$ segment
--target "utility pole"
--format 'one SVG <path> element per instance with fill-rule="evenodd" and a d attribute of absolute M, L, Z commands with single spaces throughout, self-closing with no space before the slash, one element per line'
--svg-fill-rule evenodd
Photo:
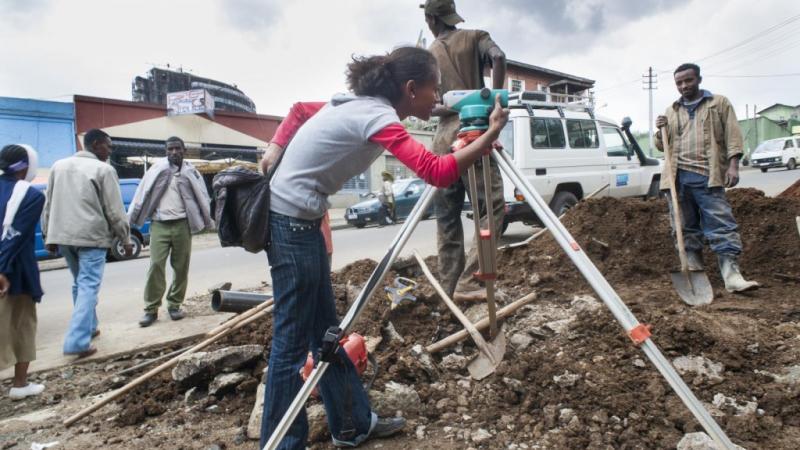
<path fill-rule="evenodd" d="M 649 134 L 648 132 L 649 153 L 652 157 L 654 150 L 654 145 L 653 141 L 654 133 L 653 128 L 654 124 L 653 109 L 653 92 L 657 87 L 657 80 L 658 74 L 653 72 L 652 65 L 648 70 L 647 74 L 643 75 L 643 89 L 648 91 L 649 97 L 649 119 L 648 126 Z"/>

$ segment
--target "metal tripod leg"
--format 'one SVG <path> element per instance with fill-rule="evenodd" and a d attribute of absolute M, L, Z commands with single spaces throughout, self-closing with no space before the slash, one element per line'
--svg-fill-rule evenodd
<path fill-rule="evenodd" d="M 502 170 L 522 193 L 534 211 L 581 273 L 612 313 L 616 319 L 634 341 L 639 344 L 644 352 L 710 436 L 716 443 L 726 449 L 734 449 L 734 445 L 675 370 L 649 337 L 649 333 L 644 325 L 640 324 L 633 314 L 622 301 L 614 290 L 537 192 L 519 172 L 504 151 L 496 151 L 492 154 Z"/>
<path fill-rule="evenodd" d="M 468 167 L 468 178 L 475 231 L 476 249 L 478 255 L 479 271 L 476 277 L 484 281 L 487 293 L 488 313 L 490 328 L 490 338 L 494 338 L 497 334 L 496 313 L 496 307 L 494 299 L 494 282 L 495 270 L 494 254 L 491 250 L 494 246 L 494 227 L 493 208 L 491 196 L 491 177 L 488 169 L 489 157 L 483 156 L 483 176 L 485 197 L 484 204 L 487 214 L 488 230 L 481 230 L 479 200 L 475 165 Z"/>
<path fill-rule="evenodd" d="M 347 333 L 371 297 L 378 288 L 405 245 L 430 204 L 437 188 L 427 185 L 420 197 L 383 258 L 372 273 L 366 284 L 340 323 L 340 327 L 343 333 Z M 305 404 L 306 400 L 317 385 L 330 364 L 324 361 L 320 361 L 308 377 L 266 444 L 263 449 L 275 450 Z"/>

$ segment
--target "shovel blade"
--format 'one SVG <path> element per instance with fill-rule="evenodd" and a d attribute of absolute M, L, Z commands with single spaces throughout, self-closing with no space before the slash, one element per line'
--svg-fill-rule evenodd
<path fill-rule="evenodd" d="M 709 280 L 705 272 L 679 272 L 671 272 L 672 283 L 678 294 L 683 301 L 688 304 L 694 306 L 710 304 L 712 302 L 714 294 Z"/>
<path fill-rule="evenodd" d="M 478 355 L 468 366 L 468 370 L 472 378 L 476 380 L 480 380 L 492 374 L 503 359 L 506 349 L 506 343 L 505 334 L 502 326 L 493 340 L 487 342 L 489 355 L 485 354 L 483 351 L 479 351 Z"/>

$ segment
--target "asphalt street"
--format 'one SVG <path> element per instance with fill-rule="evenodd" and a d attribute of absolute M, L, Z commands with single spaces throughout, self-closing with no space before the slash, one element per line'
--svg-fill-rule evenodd
<path fill-rule="evenodd" d="M 142 314 L 144 281 L 149 262 L 146 257 L 135 260 L 110 263 L 106 265 L 98 310 L 102 333 L 97 342 L 100 357 L 182 337 L 203 333 L 224 319 L 225 316 L 190 317 L 180 322 L 169 322 L 163 309 L 159 322 L 149 329 L 140 329 L 136 323 Z M 270 282 L 265 254 L 251 254 L 239 248 L 223 248 L 213 245 L 203 245 L 193 250 L 188 291 L 189 296 L 205 293 L 212 286 L 224 281 L 230 281 L 236 290 L 259 286 L 264 282 Z M 71 291 L 72 277 L 66 269 L 42 272 L 42 283 L 46 294 L 38 309 L 39 324 L 37 338 L 38 359 L 32 365 L 33 371 L 65 364 L 71 361 L 61 356 L 62 341 L 72 310 Z M 382 228 L 368 227 L 363 229 L 345 228 L 333 232 L 334 249 L 333 270 L 362 258 L 381 259 L 400 227 L 396 225 Z M 776 195 L 800 177 L 800 170 L 775 169 L 766 173 L 743 167 L 740 187 L 756 187 L 763 190 L 769 195 Z M 403 256 L 410 256 L 411 249 L 418 249 L 424 256 L 436 252 L 436 220 L 422 221 L 404 249 Z M 531 233 L 531 228 L 517 223 L 509 227 L 503 242 L 521 241 Z M 468 236 L 473 223 L 464 218 L 465 231 Z M 0 379 L 10 375 L 8 370 L 0 373 Z"/>

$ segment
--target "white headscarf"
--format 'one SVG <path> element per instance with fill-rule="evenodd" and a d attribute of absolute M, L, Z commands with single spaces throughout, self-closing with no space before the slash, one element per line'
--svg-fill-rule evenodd
<path fill-rule="evenodd" d="M 27 167 L 28 171 L 24 180 L 18 180 L 15 184 L 7 204 L 5 214 L 2 225 L 2 236 L 0 236 L 0 240 L 4 240 L 13 238 L 21 234 L 12 227 L 13 221 L 22 201 L 26 194 L 30 186 L 30 182 L 35 178 L 38 167 L 38 154 L 34 148 L 26 144 L 17 144 L 25 149 L 28 157 Z M 14 171 L 22 170 L 26 167 L 22 165 Z"/>

